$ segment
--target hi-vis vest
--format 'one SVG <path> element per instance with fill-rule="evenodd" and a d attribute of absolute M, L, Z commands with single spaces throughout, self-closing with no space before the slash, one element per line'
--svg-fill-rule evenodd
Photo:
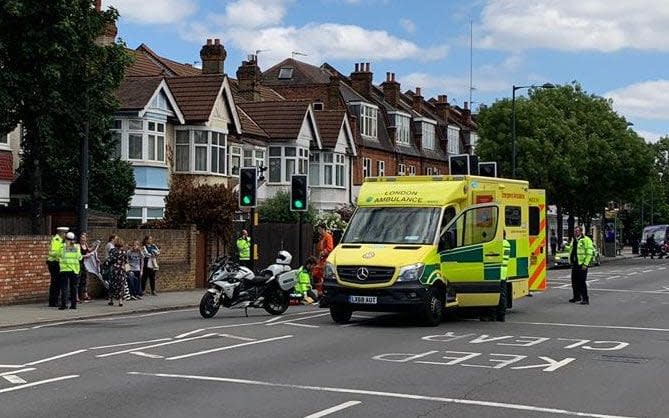
<path fill-rule="evenodd" d="M 583 265 L 588 266 L 594 256 L 595 252 L 594 246 L 591 239 L 586 235 L 582 235 L 577 242 L 577 261 L 578 265 L 583 266 Z M 570 254 L 570 260 L 571 258 L 571 253 L 573 246 L 574 239 L 573 238 L 568 246 L 565 246 L 565 250 L 567 250 Z"/>
<path fill-rule="evenodd" d="M 507 239 L 503 239 L 503 257 L 501 269 L 501 275 L 500 279 L 502 280 L 506 280 L 507 276 L 508 266 L 510 258 L 511 249 L 511 245 L 509 241 Z"/>
<path fill-rule="evenodd" d="M 48 254 L 47 261 L 59 261 L 59 254 L 64 244 L 64 240 L 57 234 L 52 238 L 50 245 L 50 249 Z"/>
<path fill-rule="evenodd" d="M 78 243 L 73 245 L 63 245 L 60 253 L 59 264 L 60 268 L 60 272 L 73 272 L 76 274 L 80 274 L 80 261 L 83 257 L 82 258 L 80 247 Z"/>
<path fill-rule="evenodd" d="M 297 273 L 297 279 L 295 287 L 295 292 L 301 294 L 306 294 L 311 288 L 311 278 L 308 271 L 302 266 Z"/>
<path fill-rule="evenodd" d="M 237 240 L 236 244 L 238 249 L 239 257 L 240 260 L 250 260 L 250 239 L 246 238 L 241 238 L 241 237 Z"/>

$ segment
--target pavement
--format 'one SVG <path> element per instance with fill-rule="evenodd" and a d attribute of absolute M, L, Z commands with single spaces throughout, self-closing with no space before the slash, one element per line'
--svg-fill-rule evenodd
<path fill-rule="evenodd" d="M 162 292 L 157 296 L 145 296 L 142 300 L 125 302 L 123 307 L 107 306 L 107 300 L 101 299 L 95 300 L 90 303 L 81 303 L 75 311 L 69 309 L 61 311 L 56 308 L 49 308 L 46 303 L 0 306 L 0 328 L 50 323 L 63 321 L 78 320 L 127 314 L 172 310 L 197 307 L 204 291 L 202 288 L 188 291 L 170 292 Z M 638 255 L 632 254 L 631 247 L 626 247 L 618 257 L 601 257 L 601 263 L 607 263 L 629 258 L 638 257 Z M 551 265 L 552 257 L 548 257 Z"/>

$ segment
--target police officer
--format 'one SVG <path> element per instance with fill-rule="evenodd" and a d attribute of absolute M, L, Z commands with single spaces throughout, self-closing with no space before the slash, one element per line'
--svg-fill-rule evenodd
<path fill-rule="evenodd" d="M 250 253 L 251 241 L 246 230 L 241 230 L 241 236 L 237 239 L 236 244 L 238 253 L 239 263 L 244 266 L 251 268 L 250 257 Z"/>
<path fill-rule="evenodd" d="M 589 305 L 589 300 L 586 281 L 587 277 L 588 267 L 594 255 L 594 246 L 591 239 L 582 233 L 581 227 L 576 226 L 574 230 L 574 237 L 568 248 L 570 255 L 570 259 L 572 267 L 572 273 L 571 277 L 572 281 L 573 297 L 569 302 L 574 303 L 579 302 L 584 305 Z"/>
<path fill-rule="evenodd" d="M 60 287 L 61 299 L 59 310 L 66 310 L 66 303 L 68 295 L 68 289 L 69 287 L 70 305 L 70 309 L 76 309 L 77 301 L 78 282 L 80 271 L 80 262 L 83 257 L 81 253 L 80 247 L 73 232 L 67 232 L 65 237 L 66 241 L 59 251 Z"/>
<path fill-rule="evenodd" d="M 60 280 L 59 257 L 60 252 L 64 244 L 65 235 L 69 231 L 69 227 L 57 227 L 57 234 L 53 236 L 50 243 L 50 247 L 47 259 L 47 264 L 50 275 L 49 298 L 48 307 L 57 307 L 60 288 Z"/>

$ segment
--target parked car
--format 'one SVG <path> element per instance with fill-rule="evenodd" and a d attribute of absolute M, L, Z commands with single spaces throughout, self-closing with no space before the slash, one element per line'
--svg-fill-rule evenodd
<path fill-rule="evenodd" d="M 669 225 L 653 225 L 645 227 L 643 230 L 641 239 L 639 243 L 639 254 L 644 257 L 649 256 L 651 252 L 650 249 L 646 248 L 646 244 L 649 237 L 653 236 L 656 244 L 656 248 L 652 250 L 653 254 L 659 254 L 661 248 L 665 243 L 669 242 Z"/>
<path fill-rule="evenodd" d="M 571 266 L 570 257 L 570 253 L 564 250 L 557 252 L 554 258 L 554 264 L 553 262 L 554 267 L 567 267 Z M 592 259 L 589 266 L 600 266 L 600 254 L 598 249 L 595 249 L 595 255 Z"/>

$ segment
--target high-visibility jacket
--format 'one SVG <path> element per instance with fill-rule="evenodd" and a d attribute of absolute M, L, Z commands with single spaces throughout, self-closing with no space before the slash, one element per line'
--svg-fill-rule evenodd
<path fill-rule="evenodd" d="M 580 266 L 589 266 L 593 258 L 595 253 L 595 249 L 592 240 L 586 235 L 582 235 L 577 241 L 576 253 L 577 257 L 577 264 Z M 573 238 L 572 241 L 565 247 L 565 251 L 568 251 L 570 254 L 570 261 L 571 259 L 571 254 L 573 246 Z"/>
<path fill-rule="evenodd" d="M 59 262 L 60 272 L 72 272 L 78 275 L 80 272 L 80 262 L 83 257 L 81 253 L 80 244 L 75 244 L 71 245 L 67 244 L 62 247 L 59 254 Z"/>
<path fill-rule="evenodd" d="M 297 273 L 295 289 L 295 293 L 306 294 L 311 288 L 311 277 L 307 269 L 301 267 Z"/>
<path fill-rule="evenodd" d="M 61 236 L 57 234 L 51 238 L 50 247 L 47 259 L 47 261 L 59 261 L 59 255 L 62 248 L 64 244 L 64 240 L 60 237 Z"/>
<path fill-rule="evenodd" d="M 250 238 L 246 238 L 240 237 L 236 242 L 237 247 L 239 256 L 239 260 L 245 261 L 250 260 L 250 248 L 251 244 L 250 242 Z"/>
<path fill-rule="evenodd" d="M 508 264 L 510 259 L 511 247 L 510 243 L 507 239 L 503 239 L 503 257 L 502 262 L 500 280 L 506 280 L 508 273 Z"/>

